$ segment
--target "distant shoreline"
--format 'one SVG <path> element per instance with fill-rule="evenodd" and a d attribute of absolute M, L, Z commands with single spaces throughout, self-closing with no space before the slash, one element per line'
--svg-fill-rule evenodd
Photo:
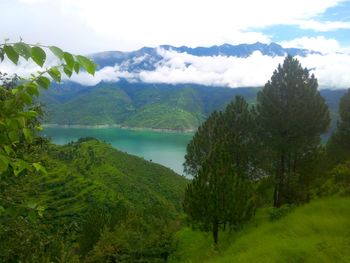
<path fill-rule="evenodd" d="M 114 128 L 127 129 L 125 130 L 145 131 L 163 132 L 174 133 L 194 133 L 196 129 L 186 129 L 182 130 L 170 129 L 152 128 L 140 127 L 132 127 L 124 126 L 117 124 L 111 124 L 91 125 L 70 124 L 43 124 L 42 126 L 45 128 L 52 128 L 56 127 L 61 128 L 72 128 L 93 129 Z"/>

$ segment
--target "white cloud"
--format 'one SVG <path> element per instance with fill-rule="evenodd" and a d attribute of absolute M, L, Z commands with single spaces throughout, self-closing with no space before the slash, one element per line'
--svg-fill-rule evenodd
<path fill-rule="evenodd" d="M 0 38 L 10 37 L 16 39 L 21 36 L 27 41 L 59 45 L 69 51 L 81 53 L 110 50 L 132 50 L 145 46 L 156 46 L 162 44 L 197 46 L 207 46 L 226 43 L 236 44 L 238 43 L 269 42 L 270 38 L 257 30 L 268 26 L 279 25 L 299 25 L 303 27 L 327 30 L 332 30 L 339 27 L 348 27 L 348 22 L 327 22 L 323 24 L 315 20 L 317 16 L 323 13 L 329 8 L 345 1 L 343 0 L 267 0 L 263 1 L 249 0 L 234 1 L 230 0 L 205 0 L 201 1 L 189 0 L 130 0 L 126 1 L 104 0 L 57 0 L 53 1 L 43 0 L 2 0 L 0 4 L 0 9 L 5 11 L 0 18 L 1 29 Z"/>
<path fill-rule="evenodd" d="M 350 22 L 334 21 L 329 21 L 321 22 L 313 20 L 303 20 L 297 22 L 302 29 L 311 29 L 316 31 L 323 32 L 334 31 L 340 29 L 350 29 Z"/>
<path fill-rule="evenodd" d="M 302 58 L 300 57 L 298 58 L 304 67 L 310 68 L 315 75 L 318 80 L 320 86 L 330 88 L 350 88 L 350 54 L 344 54 L 334 53 L 332 54 L 328 54 L 324 56 L 318 55 L 310 55 L 306 57 Z"/>
<path fill-rule="evenodd" d="M 174 51 L 159 49 L 158 52 L 163 58 L 158 64 L 154 71 L 142 71 L 138 73 L 128 72 L 120 72 L 118 66 L 105 68 L 96 73 L 96 78 L 88 77 L 83 84 L 96 84 L 100 81 L 113 81 L 123 77 L 131 81 L 140 81 L 150 83 L 168 83 L 172 84 L 187 83 L 192 83 L 213 86 L 225 86 L 233 88 L 240 87 L 262 86 L 270 79 L 273 72 L 277 67 L 279 63 L 283 63 L 284 57 L 280 56 L 272 57 L 264 55 L 257 51 L 247 58 L 216 56 L 199 57 L 185 53 L 178 53 Z M 313 54 L 306 57 L 297 57 L 303 66 L 312 70 L 318 80 L 320 86 L 328 88 L 343 88 L 350 87 L 350 55 L 348 54 L 331 53 L 324 55 Z M 75 81 L 82 81 L 86 76 L 81 74 L 81 79 L 75 79 Z"/>
<path fill-rule="evenodd" d="M 283 41 L 278 44 L 280 44 L 284 47 L 289 48 L 301 48 L 306 49 L 323 52 L 324 53 L 331 53 L 343 51 L 338 41 L 334 39 L 325 38 L 324 36 L 319 36 L 317 37 L 304 37 L 298 38 L 288 41 Z"/>
<path fill-rule="evenodd" d="M 257 86 L 265 82 L 271 75 L 273 71 L 279 63 L 283 61 L 283 57 L 271 57 L 262 55 L 259 51 L 255 52 L 247 58 L 229 57 L 224 56 L 202 57 L 195 56 L 184 53 L 179 53 L 172 51 L 159 50 L 160 55 L 165 58 L 158 66 L 155 71 L 142 71 L 139 75 L 140 80 L 146 82 L 160 82 L 177 84 L 178 83 L 192 83 L 208 85 L 234 87 Z"/>

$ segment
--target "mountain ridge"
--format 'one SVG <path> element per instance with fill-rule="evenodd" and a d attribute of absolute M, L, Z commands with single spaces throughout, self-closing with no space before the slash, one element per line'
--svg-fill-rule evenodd
<path fill-rule="evenodd" d="M 90 56 L 99 66 L 101 68 L 108 66 L 120 65 L 122 69 L 126 70 L 125 64 L 132 65 L 132 67 L 127 69 L 134 71 L 147 70 L 155 70 L 155 64 L 159 62 L 163 57 L 159 54 L 158 50 L 161 49 L 168 51 L 174 51 L 180 53 L 185 53 L 196 56 L 230 56 L 244 58 L 249 56 L 256 51 L 260 51 L 263 55 L 274 56 L 284 56 L 288 54 L 294 56 L 300 56 L 304 57 L 309 54 L 322 54 L 319 52 L 305 49 L 295 48 L 284 48 L 280 45 L 274 42 L 267 44 L 259 42 L 252 44 L 242 44 L 234 45 L 228 44 L 216 45 L 208 47 L 194 47 L 194 48 L 183 46 L 178 47 L 170 45 L 161 45 L 157 47 L 143 47 L 137 50 L 124 52 L 120 51 L 107 51 L 90 54 Z"/>

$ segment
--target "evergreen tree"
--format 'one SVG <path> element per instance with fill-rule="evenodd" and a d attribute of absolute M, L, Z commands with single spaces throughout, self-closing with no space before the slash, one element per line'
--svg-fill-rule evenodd
<path fill-rule="evenodd" d="M 190 142 L 187 146 L 187 151 L 185 157 L 184 169 L 185 173 L 193 176 L 197 174 L 201 168 L 203 164 L 215 147 L 219 140 L 223 138 L 223 125 L 224 121 L 223 114 L 220 112 L 214 111 L 202 125 L 198 129 L 194 136 Z"/>
<path fill-rule="evenodd" d="M 225 147 L 221 144 L 212 152 L 207 160 L 203 164 L 200 170 L 186 190 L 184 204 L 184 209 L 192 223 L 197 224 L 207 230 L 211 230 L 213 234 L 214 244 L 218 245 L 218 235 L 220 226 L 228 224 L 234 227 L 238 226 L 252 215 L 254 206 L 252 201 L 250 183 L 236 172 L 231 164 L 231 159 L 229 154 L 225 151 Z"/>
<path fill-rule="evenodd" d="M 337 124 L 337 129 L 332 136 L 329 141 L 327 145 L 327 154 L 329 159 L 332 165 L 337 164 L 350 159 L 350 88 L 347 92 L 341 99 L 339 105 L 339 115 L 340 119 Z"/>
<path fill-rule="evenodd" d="M 185 165 L 186 171 L 194 176 L 193 180 L 186 190 L 184 204 L 184 209 L 192 223 L 198 224 L 205 229 L 213 232 L 214 243 L 218 244 L 218 233 L 221 226 L 229 225 L 234 228 L 238 227 L 253 214 L 254 210 L 253 194 L 251 186 L 252 171 L 254 166 L 252 148 L 253 150 L 254 138 L 253 134 L 254 128 L 254 118 L 245 100 L 241 97 L 236 97 L 235 101 L 229 104 L 224 113 L 214 112 L 208 119 L 199 129 L 190 143 L 187 148 L 186 160 Z"/>
<path fill-rule="evenodd" d="M 292 203 L 306 198 L 304 194 L 310 178 L 306 178 L 302 172 L 302 166 L 308 165 L 308 160 L 312 158 L 317 152 L 320 145 L 320 135 L 326 131 L 330 123 L 330 119 L 327 105 L 317 89 L 318 85 L 317 80 L 312 73 L 311 77 L 309 71 L 301 66 L 298 60 L 288 55 L 283 64 L 278 66 L 278 69 L 274 71 L 270 81 L 266 83 L 262 91 L 259 92 L 257 98 L 257 109 L 259 122 L 261 130 L 261 135 L 266 146 L 271 152 L 271 156 L 272 171 L 275 175 L 274 206 L 278 207 L 285 203 Z"/>

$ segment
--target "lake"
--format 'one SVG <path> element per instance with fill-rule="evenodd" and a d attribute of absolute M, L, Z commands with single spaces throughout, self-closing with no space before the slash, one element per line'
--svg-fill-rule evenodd
<path fill-rule="evenodd" d="M 82 137 L 93 137 L 110 143 L 113 147 L 125 152 L 142 157 L 146 160 L 150 160 L 168 167 L 178 173 L 183 174 L 183 164 L 186 151 L 186 147 L 193 135 L 192 133 L 181 133 L 163 132 L 143 130 L 132 130 L 113 127 L 114 128 L 77 128 L 55 127 L 46 127 L 43 132 L 43 135 L 47 137 L 51 137 L 53 143 L 62 145 L 72 141 L 75 141 Z"/>

